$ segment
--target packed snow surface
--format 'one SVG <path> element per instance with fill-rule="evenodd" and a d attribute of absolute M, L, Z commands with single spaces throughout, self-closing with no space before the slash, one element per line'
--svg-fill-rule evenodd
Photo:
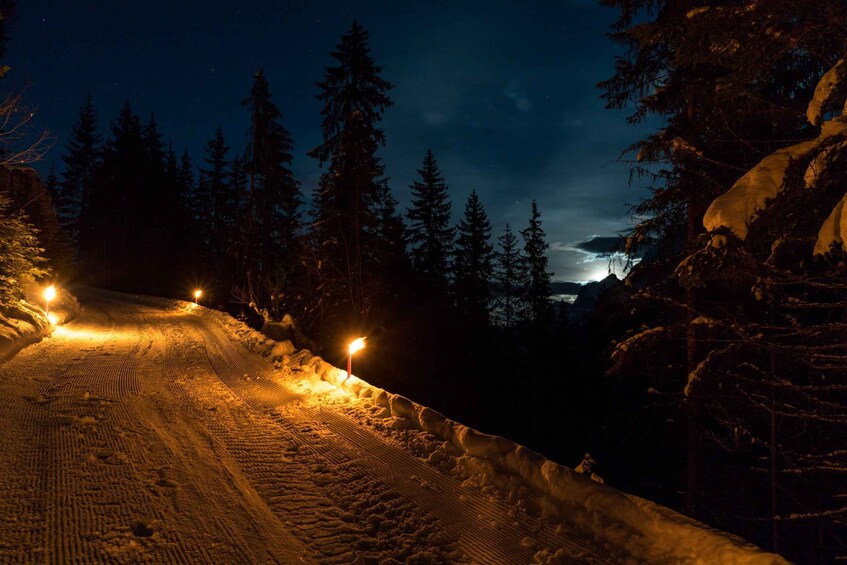
<path fill-rule="evenodd" d="M 490 563 L 785 563 L 733 536 L 707 528 L 668 509 L 593 481 L 506 439 L 468 428 L 408 399 L 374 387 L 290 343 L 271 340 L 223 314 L 187 303 L 91 291 L 82 296 L 85 308 L 79 318 L 0 366 L 0 562 L 75 562 Z"/>

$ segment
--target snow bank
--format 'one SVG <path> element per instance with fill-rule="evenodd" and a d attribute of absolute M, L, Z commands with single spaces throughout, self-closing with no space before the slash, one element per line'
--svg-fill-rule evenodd
<path fill-rule="evenodd" d="M 845 205 L 847 205 L 847 193 L 840 201 L 839 201 L 821 227 L 814 248 L 814 255 L 824 255 L 834 247 L 840 247 L 845 250 L 845 241 L 847 241 L 847 214 L 845 214 Z"/>
<path fill-rule="evenodd" d="M 706 211 L 703 220 L 704 227 L 709 231 L 726 227 L 740 239 L 745 240 L 750 225 L 767 205 L 768 201 L 773 200 L 784 189 L 786 169 L 794 162 L 808 157 L 831 139 L 847 131 L 847 120 L 835 119 L 824 123 L 819 137 L 813 140 L 803 142 L 778 150 L 761 161 L 737 181 L 730 190 L 715 199 Z"/>
<path fill-rule="evenodd" d="M 283 365 L 316 366 L 316 376 L 323 381 L 382 407 L 396 420 L 391 428 L 421 430 L 448 444 L 462 456 L 486 460 L 499 476 L 488 476 L 486 481 L 510 485 L 516 477 L 547 498 L 551 504 L 564 508 L 560 515 L 588 535 L 651 562 L 666 561 L 723 563 L 786 563 L 780 557 L 766 553 L 739 538 L 710 528 L 659 505 L 593 481 L 569 468 L 548 460 L 538 453 L 502 437 L 486 434 L 449 419 L 432 409 L 418 404 L 406 398 L 375 387 L 310 355 L 294 355 L 283 359 Z"/>
<path fill-rule="evenodd" d="M 22 300 L 16 305 L 0 311 L 0 361 L 7 359 L 26 346 L 39 341 L 46 336 L 51 334 L 55 326 L 69 321 L 78 315 L 80 311 L 80 306 L 76 298 L 64 289 L 58 289 L 56 298 L 51 304 L 50 314 L 51 322 L 45 313 L 40 307 L 33 304 L 38 301 L 34 289 L 26 294 L 30 301 Z"/>

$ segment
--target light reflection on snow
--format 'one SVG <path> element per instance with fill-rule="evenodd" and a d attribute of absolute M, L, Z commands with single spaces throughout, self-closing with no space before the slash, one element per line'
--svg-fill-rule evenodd
<path fill-rule="evenodd" d="M 60 326 L 55 329 L 53 333 L 53 337 L 60 337 L 67 340 L 92 341 L 99 341 L 114 340 L 125 341 L 138 339 L 137 332 L 129 331 L 121 331 L 117 329 L 104 328 L 97 326 L 85 326 L 75 325 L 72 327 L 64 326 Z"/>

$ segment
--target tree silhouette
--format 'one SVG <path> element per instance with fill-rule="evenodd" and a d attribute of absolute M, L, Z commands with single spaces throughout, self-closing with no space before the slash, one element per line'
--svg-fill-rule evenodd
<path fill-rule="evenodd" d="M 247 146 L 241 163 L 247 176 L 248 186 L 245 214 L 246 245 L 244 249 L 247 271 L 246 287 L 252 301 L 263 303 L 271 299 L 276 301 L 290 284 L 291 267 L 299 255 L 298 239 L 301 227 L 300 205 L 302 200 L 299 183 L 291 171 L 293 142 L 290 133 L 281 125 L 282 113 L 272 100 L 269 84 L 263 71 L 255 73 L 250 96 L 241 103 L 249 110 L 251 115 Z"/>
<path fill-rule="evenodd" d="M 524 251 L 523 258 L 525 265 L 527 280 L 526 290 L 521 299 L 525 305 L 522 311 L 525 319 L 538 328 L 545 328 L 550 324 L 551 320 L 550 285 L 552 273 L 547 271 L 548 264 L 546 236 L 541 226 L 540 214 L 535 200 L 533 200 L 530 218 L 528 227 L 521 231 L 524 242 Z"/>
<path fill-rule="evenodd" d="M 500 249 L 496 256 L 494 275 L 494 279 L 496 286 L 496 296 L 495 303 L 498 308 L 498 318 L 506 328 L 512 328 L 519 318 L 521 302 L 527 287 L 526 266 L 521 253 L 516 236 L 507 222 L 502 235 L 498 239 Z"/>
<path fill-rule="evenodd" d="M 385 209 L 388 192 L 383 176 L 384 168 L 376 154 L 379 147 L 385 145 L 385 136 L 379 126 L 383 111 L 393 103 L 387 95 L 392 85 L 380 77 L 381 70 L 370 55 L 367 31 L 355 21 L 348 33 L 343 35 L 332 56 L 338 65 L 325 68 L 323 80 L 317 83 L 321 91 L 317 98 L 325 104 L 322 110 L 323 143 L 308 153 L 322 164 L 329 163 L 328 171 L 323 174 L 314 196 L 314 223 L 312 229 L 314 244 L 320 258 L 322 287 L 326 303 L 344 307 L 346 318 L 359 319 L 371 309 L 377 281 L 372 274 L 383 271 L 376 263 L 379 259 L 378 242 L 380 208 Z"/>
<path fill-rule="evenodd" d="M 91 211 L 84 206 L 91 201 L 90 194 L 96 171 L 100 163 L 100 137 L 97 130 L 97 120 L 91 94 L 88 93 L 71 131 L 70 138 L 62 155 L 64 167 L 59 195 L 57 211 L 68 236 L 72 242 L 79 243 L 81 231 L 91 218 Z"/>
<path fill-rule="evenodd" d="M 409 238 L 412 260 L 415 271 L 426 278 L 434 292 L 445 292 L 448 284 L 450 263 L 456 230 L 451 226 L 451 206 L 448 193 L 448 188 L 440 172 L 432 151 L 428 149 L 422 167 L 418 171 L 420 178 L 412 183 L 412 206 L 407 214 L 410 221 L 409 230 Z"/>
<path fill-rule="evenodd" d="M 475 190 L 470 195 L 465 205 L 464 214 L 458 226 L 458 234 L 454 265 L 454 288 L 459 309 L 473 321 L 483 324 L 488 323 L 488 313 L 491 297 L 491 280 L 493 272 L 494 249 L 490 242 L 491 225 Z"/>

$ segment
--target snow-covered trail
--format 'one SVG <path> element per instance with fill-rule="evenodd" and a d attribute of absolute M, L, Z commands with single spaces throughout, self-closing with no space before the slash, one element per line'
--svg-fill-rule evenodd
<path fill-rule="evenodd" d="M 331 406 L 302 401 L 299 395 L 271 379 L 272 363 L 241 348 L 214 318 L 110 293 L 91 292 L 82 298 L 86 307 L 79 319 L 58 330 L 52 338 L 27 348 L 0 368 L 0 562 L 301 562 L 342 563 L 380 561 L 415 562 L 530 563 L 538 549 L 563 549 L 574 562 L 608 562 L 608 557 L 577 536 L 515 509 L 504 501 L 462 484 Z"/>

